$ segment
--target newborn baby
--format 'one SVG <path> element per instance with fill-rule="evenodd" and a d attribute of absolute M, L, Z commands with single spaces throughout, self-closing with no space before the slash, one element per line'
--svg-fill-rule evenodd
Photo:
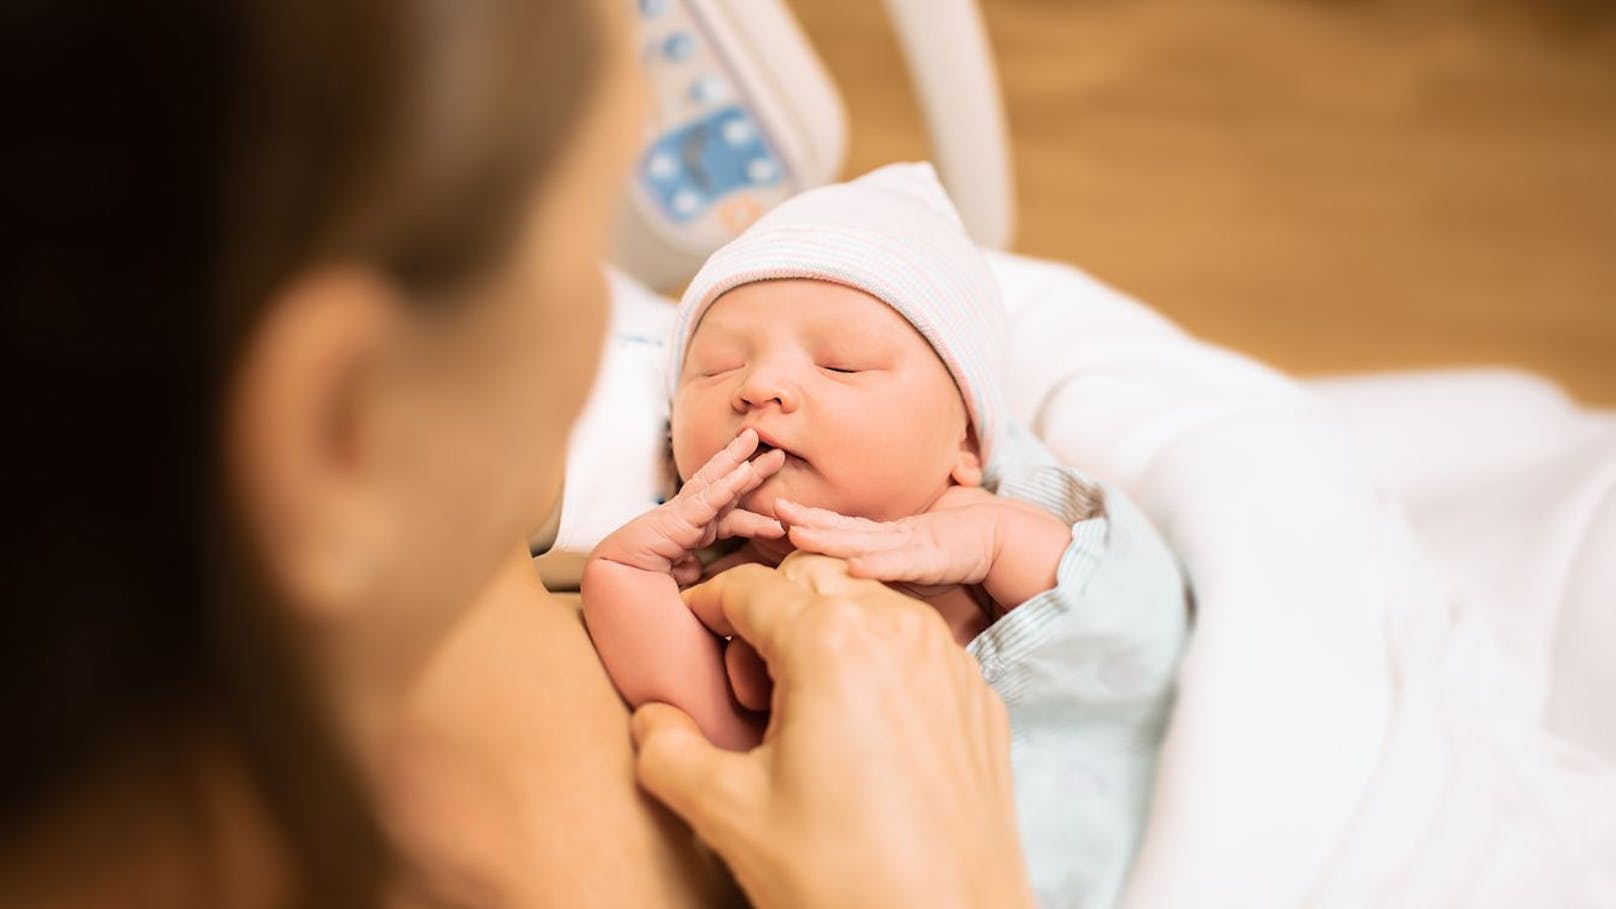
<path fill-rule="evenodd" d="M 670 357 L 672 455 L 684 485 L 671 500 L 606 537 L 591 555 L 583 576 L 584 612 L 592 638 L 615 684 L 631 704 L 662 700 L 684 709 L 716 744 L 745 749 L 759 742 L 769 699 L 768 679 L 755 652 L 711 634 L 683 605 L 678 588 L 747 560 L 775 566 L 795 548 L 848 558 L 852 573 L 885 581 L 934 605 L 1009 707 L 1019 815 L 1034 885 L 1045 906 L 1109 904 L 1119 891 L 1142 828 L 1158 744 L 1186 631 L 1186 590 L 1174 560 L 1150 525 L 1117 491 L 1062 467 L 1004 416 L 994 372 L 1004 316 L 994 280 L 928 165 L 892 165 L 849 183 L 813 190 L 783 204 L 710 259 L 683 296 Z M 701 554 L 717 540 L 743 539 L 739 547 L 703 565 Z"/>

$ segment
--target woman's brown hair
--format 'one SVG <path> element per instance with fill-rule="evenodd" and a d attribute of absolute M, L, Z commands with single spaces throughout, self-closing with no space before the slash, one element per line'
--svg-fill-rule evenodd
<path fill-rule="evenodd" d="M 386 850 L 357 776 L 340 749 L 271 588 L 257 573 L 220 472 L 219 419 L 225 385 L 268 300 L 301 270 L 336 261 L 374 265 L 420 300 L 442 299 L 504 257 L 522 206 L 575 126 L 596 78 L 603 32 L 586 0 L 259 0 L 114 3 L 22 0 L 8 4 L 0 31 L 0 77 L 7 120 L 0 180 L 6 234 L 0 307 L 7 378 L 0 385 L 6 535 L 0 550 L 9 605 L 0 651 L 6 682 L 0 690 L 0 849 L 11 850 L 87 781 L 134 773 L 154 807 L 197 800 L 191 769 L 201 742 L 226 751 L 266 815 L 301 905 L 374 905 L 388 870 Z M 208 877 L 208 831 L 199 819 L 196 877 Z"/>

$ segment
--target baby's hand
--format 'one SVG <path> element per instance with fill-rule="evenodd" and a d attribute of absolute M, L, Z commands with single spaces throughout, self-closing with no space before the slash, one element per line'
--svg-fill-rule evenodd
<path fill-rule="evenodd" d="M 982 582 L 991 570 L 997 547 L 997 512 L 1000 499 L 977 488 L 953 487 L 928 512 L 888 522 L 874 521 L 778 499 L 775 513 L 787 526 L 790 540 L 796 548 L 846 559 L 851 573 L 859 577 L 928 585 L 973 584 Z"/>
<path fill-rule="evenodd" d="M 775 513 L 787 526 L 790 541 L 799 549 L 845 558 L 853 576 L 923 585 L 982 584 L 990 597 L 1007 609 L 1054 585 L 1056 564 L 1071 534 L 1062 522 L 1033 505 L 1000 497 L 976 487 L 951 487 L 928 512 L 888 522 L 878 522 L 777 499 Z"/>
<path fill-rule="evenodd" d="M 600 543 L 592 555 L 644 570 L 669 573 L 681 587 L 699 580 L 702 569 L 695 552 L 722 538 L 743 537 L 781 538 L 786 533 L 780 522 L 737 506 L 741 498 L 783 467 L 785 452 L 773 449 L 754 461 L 747 460 L 759 445 L 756 432 L 748 428 L 712 458 L 669 501 L 627 523 Z"/>

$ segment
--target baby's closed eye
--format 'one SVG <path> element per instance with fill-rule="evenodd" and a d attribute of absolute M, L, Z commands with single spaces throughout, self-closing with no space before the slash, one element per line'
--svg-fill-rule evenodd
<path fill-rule="evenodd" d="M 896 355 L 889 342 L 879 337 L 842 334 L 821 338 L 820 343 L 812 344 L 809 351 L 816 366 L 828 372 L 842 374 L 850 374 L 882 371 L 893 366 Z"/>
<path fill-rule="evenodd" d="M 742 367 L 743 361 L 741 357 L 734 355 L 726 355 L 714 353 L 701 356 L 693 356 L 689 359 L 688 368 L 693 375 L 703 378 L 709 378 L 731 372 Z"/>
<path fill-rule="evenodd" d="M 829 372 L 847 374 L 878 371 L 887 365 L 887 359 L 876 352 L 851 348 L 838 347 L 818 352 L 814 358 L 815 364 L 820 368 Z"/>

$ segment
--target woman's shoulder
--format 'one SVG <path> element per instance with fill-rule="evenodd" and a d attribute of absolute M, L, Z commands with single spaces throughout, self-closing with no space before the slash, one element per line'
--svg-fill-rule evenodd
<path fill-rule="evenodd" d="M 397 744 L 383 773 L 393 822 L 407 851 L 422 869 L 421 884 L 449 899 L 582 906 L 709 906 L 734 900 L 720 868 L 683 825 L 646 797 L 635 783 L 626 709 L 597 659 L 583 626 L 576 599 L 548 594 L 525 558 L 514 559 L 438 654 L 409 703 Z"/>

